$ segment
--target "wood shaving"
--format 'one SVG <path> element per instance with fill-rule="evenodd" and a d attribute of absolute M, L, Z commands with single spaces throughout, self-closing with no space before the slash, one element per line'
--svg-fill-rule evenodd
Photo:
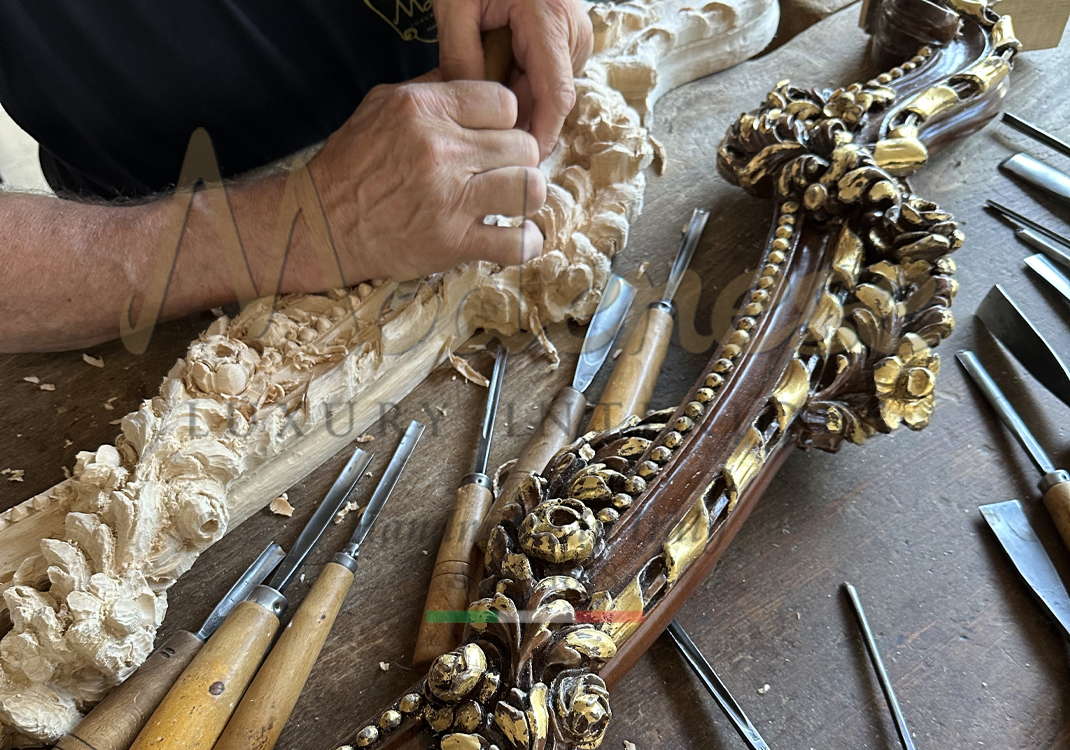
<path fill-rule="evenodd" d="M 438 406 L 434 406 L 435 409 L 444 417 L 448 416 L 448 411 L 443 407 Z"/>
<path fill-rule="evenodd" d="M 65 466 L 62 467 L 65 479 L 69 479 L 73 476 L 69 468 Z"/>
<path fill-rule="evenodd" d="M 70 439 L 66 439 L 64 444 L 64 448 L 69 447 L 73 445 L 73 443 Z"/>
<path fill-rule="evenodd" d="M 771 688 L 769 684 L 764 684 L 756 690 L 759 695 L 764 695 L 769 692 Z"/>
<path fill-rule="evenodd" d="M 56 386 L 53 384 L 47 383 L 43 383 L 39 385 L 39 390 L 51 392 L 56 390 Z"/>
<path fill-rule="evenodd" d="M 348 501 L 336 515 L 333 521 L 334 524 L 341 524 L 342 522 L 351 512 L 358 511 L 358 521 L 361 514 L 362 516 L 364 508 L 361 508 L 358 502 L 354 501 Z"/>
<path fill-rule="evenodd" d="M 289 502 L 287 493 L 284 493 L 272 500 L 269 506 L 270 511 L 274 514 L 283 516 L 288 518 L 293 516 L 294 508 Z"/>
<path fill-rule="evenodd" d="M 625 740 L 623 742 L 624 750 L 636 750 L 635 744 L 629 741 Z"/>
<path fill-rule="evenodd" d="M 102 407 L 106 410 L 110 411 L 114 410 L 113 402 L 117 400 L 118 397 L 113 397 L 107 400 Z"/>
<path fill-rule="evenodd" d="M 32 376 L 27 376 L 23 378 L 23 381 L 36 385 L 41 383 L 40 379 L 36 376 L 30 375 Z"/>
<path fill-rule="evenodd" d="M 356 443 L 362 444 L 370 442 L 374 440 L 374 436 L 367 434 L 363 434 L 356 439 Z"/>
<path fill-rule="evenodd" d="M 0 475 L 7 475 L 9 482 L 23 482 L 25 470 L 19 469 L 5 469 L 0 471 Z"/>
<path fill-rule="evenodd" d="M 83 352 L 82 357 L 84 362 L 89 365 L 98 368 L 103 369 L 105 366 L 104 360 L 102 358 L 94 357 Z"/>
<path fill-rule="evenodd" d="M 385 662 L 379 662 L 379 669 L 384 672 L 388 671 L 390 666 L 389 663 Z"/>
<path fill-rule="evenodd" d="M 123 420 L 122 418 L 121 418 L 109 421 L 109 425 L 117 426 L 122 424 Z"/>
<path fill-rule="evenodd" d="M 638 268 L 636 276 L 636 281 L 644 277 L 650 264 L 649 261 L 643 261 Z"/>
<path fill-rule="evenodd" d="M 489 387 L 489 382 L 488 378 L 478 372 L 464 359 L 454 354 L 452 347 L 452 338 L 447 341 L 444 349 L 450 363 L 456 371 L 468 381 L 480 386 L 485 387 Z"/>
<path fill-rule="evenodd" d="M 649 139 L 653 147 L 655 168 L 659 175 L 664 175 L 668 167 L 668 159 L 666 150 L 664 145 L 653 136 L 651 135 Z"/>
<path fill-rule="evenodd" d="M 537 338 L 550 359 L 550 364 L 547 368 L 545 372 L 550 373 L 558 369 L 560 362 L 560 357 L 557 349 L 547 336 L 540 320 L 537 308 L 533 307 L 530 312 L 528 321 L 529 329 Z"/>
<path fill-rule="evenodd" d="M 623 349 L 621 348 L 617 348 L 611 355 L 612 360 L 617 360 L 621 355 L 623 351 Z"/>

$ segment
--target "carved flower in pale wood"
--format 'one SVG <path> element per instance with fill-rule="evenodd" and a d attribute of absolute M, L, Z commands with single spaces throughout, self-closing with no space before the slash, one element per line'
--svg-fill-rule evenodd
<path fill-rule="evenodd" d="M 939 371 L 939 356 L 933 353 L 923 339 L 915 334 L 909 333 L 903 336 L 897 354 L 881 361 L 874 370 L 874 378 L 882 417 L 892 430 L 904 422 L 911 429 L 921 429 L 927 425 L 933 411 L 935 378 Z"/>

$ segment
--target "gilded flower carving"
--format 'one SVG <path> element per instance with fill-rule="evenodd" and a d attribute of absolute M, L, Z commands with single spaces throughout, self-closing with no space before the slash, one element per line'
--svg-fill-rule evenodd
<path fill-rule="evenodd" d="M 933 353 L 923 339 L 916 334 L 908 333 L 903 337 L 896 355 L 884 359 L 874 368 L 874 378 L 882 418 L 892 430 L 904 422 L 911 429 L 921 429 L 928 424 L 933 411 L 935 378 L 939 371 L 939 356 Z"/>

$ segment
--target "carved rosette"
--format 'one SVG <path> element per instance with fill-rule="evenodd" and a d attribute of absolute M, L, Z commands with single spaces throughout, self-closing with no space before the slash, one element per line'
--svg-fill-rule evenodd
<path fill-rule="evenodd" d="M 470 609 L 471 632 L 464 646 L 437 659 L 424 681 L 355 736 L 356 747 L 374 747 L 386 742 L 405 716 L 429 730 L 433 746 L 449 750 L 598 748 L 612 715 L 607 688 L 599 674 L 690 569 L 703 570 L 697 563 L 777 449 L 792 444 L 831 450 L 901 426 L 919 430 L 930 421 L 939 357 L 931 350 L 953 331 L 954 264 L 949 257 L 965 240 L 952 216 L 911 191 L 903 179 L 928 161 L 927 128 L 958 110 L 999 97 L 1017 47 L 1008 19 L 995 16 L 982 2 L 955 0 L 940 5 L 921 0 L 944 14 L 973 19 L 973 31 L 983 35 L 982 55 L 967 69 L 942 78 L 930 72 L 942 50 L 923 45 L 910 60 L 870 80 L 833 91 L 805 90 L 780 82 L 761 107 L 733 123 L 719 149 L 719 169 L 729 181 L 775 202 L 774 224 L 755 279 L 718 351 L 684 403 L 603 433 L 589 433 L 559 452 L 540 475 L 528 477 L 486 544 L 486 576 Z M 800 324 L 763 393 L 765 400 L 746 416 L 714 466 L 681 465 L 705 454 L 695 448 L 704 440 L 714 442 L 721 393 L 770 340 L 771 319 L 794 302 L 803 306 Z M 657 502 L 659 524 L 629 527 L 636 511 Z M 614 554 L 630 560 L 627 575 L 613 572 Z M 687 485 L 697 475 L 698 488 L 667 489 L 674 479 Z M 625 535 L 640 552 L 613 547 Z M 937 78 L 935 86 L 916 85 Z"/>

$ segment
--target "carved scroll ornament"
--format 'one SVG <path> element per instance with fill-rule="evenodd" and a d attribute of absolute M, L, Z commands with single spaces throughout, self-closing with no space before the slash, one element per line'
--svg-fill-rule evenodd
<path fill-rule="evenodd" d="M 541 475 L 528 477 L 517 502 L 487 541 L 486 576 L 471 610 L 470 635 L 462 646 L 434 661 L 426 677 L 351 737 L 348 745 L 363 748 L 410 746 L 458 750 L 598 748 L 612 716 L 609 686 L 632 665 L 714 564 L 792 445 L 834 451 L 901 426 L 920 429 L 929 422 L 940 358 L 931 350 L 953 330 L 954 263 L 949 256 L 965 240 L 954 219 L 932 202 L 913 194 L 904 181 L 943 141 L 975 130 L 997 112 L 1018 45 L 1009 20 L 975 0 L 886 0 L 873 6 L 868 21 L 876 60 L 897 57 L 901 62 L 873 79 L 832 91 L 805 90 L 781 81 L 758 109 L 744 115 L 730 127 L 717 153 L 724 178 L 774 202 L 774 218 L 758 274 L 715 355 L 681 406 L 632 420 L 614 431 L 587 434 L 555 456 Z"/>

